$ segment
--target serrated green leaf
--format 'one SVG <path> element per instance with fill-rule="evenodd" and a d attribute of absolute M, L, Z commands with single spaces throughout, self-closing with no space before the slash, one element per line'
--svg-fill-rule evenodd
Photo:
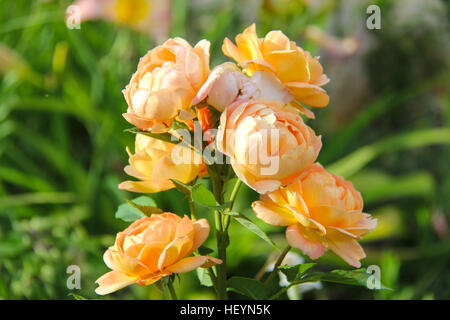
<path fill-rule="evenodd" d="M 72 296 L 75 300 L 90 300 L 80 295 L 73 293 L 68 293 L 68 296 Z"/>
<path fill-rule="evenodd" d="M 304 264 L 299 264 L 291 266 L 282 266 L 278 267 L 278 270 L 285 274 L 289 282 L 293 282 L 296 280 L 300 279 L 301 276 L 307 271 L 316 265 L 316 263 L 306 263 Z"/>
<path fill-rule="evenodd" d="M 210 277 L 209 272 L 207 269 L 203 268 L 197 268 L 196 271 L 197 276 L 202 286 L 211 287 L 213 286 L 213 283 Z"/>
<path fill-rule="evenodd" d="M 174 144 L 178 144 L 179 140 L 175 137 L 173 136 L 169 133 L 152 133 L 147 131 L 143 131 L 135 127 L 134 128 L 126 129 L 123 131 L 137 134 L 141 134 L 160 140 Z"/>
<path fill-rule="evenodd" d="M 161 213 L 164 212 L 160 209 L 154 206 L 144 205 L 140 205 L 130 200 L 126 200 L 127 202 L 140 211 L 144 214 L 144 215 L 149 216 L 155 213 Z"/>
<path fill-rule="evenodd" d="M 299 280 L 299 283 L 312 282 L 321 281 L 353 285 L 368 287 L 367 286 L 372 275 L 372 274 L 366 272 L 366 269 L 362 268 L 361 269 L 351 270 L 333 270 L 327 273 L 323 272 L 316 272 L 306 275 Z M 382 284 L 381 283 L 380 289 L 390 289 Z"/>
<path fill-rule="evenodd" d="M 276 245 L 268 236 L 264 231 L 259 228 L 256 224 L 246 217 L 241 214 L 237 215 L 233 215 L 232 217 L 243 226 L 264 240 L 276 249 L 279 250 L 279 249 Z"/>
<path fill-rule="evenodd" d="M 156 204 L 153 199 L 147 196 L 141 196 L 132 200 L 127 200 L 127 203 L 121 204 L 115 214 L 115 218 L 121 219 L 127 222 L 132 222 L 136 220 L 146 216 L 141 210 L 140 208 L 147 207 L 145 210 L 149 211 L 157 209 Z M 129 203 L 132 202 L 133 204 Z M 152 209 L 148 208 L 151 207 Z M 152 212 L 155 213 L 157 212 Z"/>
<path fill-rule="evenodd" d="M 266 299 L 269 295 L 269 289 L 261 282 L 256 279 L 236 276 L 230 278 L 227 282 L 227 289 L 246 296 L 252 299 L 257 300 L 262 300 Z"/>
<path fill-rule="evenodd" d="M 214 252 L 215 251 L 209 248 L 204 246 L 200 246 L 198 249 L 198 250 L 201 256 L 202 255 L 209 255 L 209 254 Z"/>
<path fill-rule="evenodd" d="M 219 205 L 216 200 L 212 192 L 206 188 L 207 187 L 202 184 L 197 184 L 191 188 L 191 196 L 193 201 L 198 204 L 203 206 L 216 208 L 220 206 Z"/>
<path fill-rule="evenodd" d="M 189 196 L 190 196 L 192 187 L 176 179 L 170 179 L 175 186 L 177 190 Z"/>

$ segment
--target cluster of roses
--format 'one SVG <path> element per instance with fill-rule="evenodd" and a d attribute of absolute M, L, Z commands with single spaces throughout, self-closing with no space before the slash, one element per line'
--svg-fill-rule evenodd
<path fill-rule="evenodd" d="M 128 108 L 125 119 L 140 129 L 154 134 L 172 132 L 174 120 L 191 126 L 196 117 L 204 130 L 215 126 L 211 119 L 210 107 L 222 113 L 214 143 L 217 150 L 228 156 L 238 178 L 260 194 L 260 200 L 251 204 L 256 216 L 271 225 L 286 226 L 286 238 L 289 245 L 300 250 L 312 259 L 317 259 L 330 249 L 355 268 L 360 266 L 359 260 L 366 256 L 356 240 L 374 228 L 378 222 L 363 211 L 363 199 L 351 183 L 326 171 L 316 160 L 322 145 L 321 139 L 302 119 L 300 113 L 309 118 L 314 118 L 314 114 L 304 106 L 326 107 L 330 99 L 322 87 L 329 81 L 316 57 L 299 47 L 279 31 L 271 31 L 263 38 L 258 38 L 254 24 L 236 37 L 236 45 L 226 38 L 222 47 L 224 54 L 236 60 L 238 65 L 228 62 L 209 70 L 209 42 L 203 39 L 194 48 L 181 38 L 171 39 L 150 51 L 140 60 L 137 70 L 124 90 Z M 140 219 L 118 234 L 114 246 L 105 251 L 104 262 L 113 270 L 98 279 L 97 293 L 106 294 L 133 283 L 148 285 L 167 275 L 189 271 L 199 267 L 207 268 L 223 262 L 215 257 L 196 255 L 190 257 L 208 237 L 210 227 L 205 219 L 182 218 L 172 213 L 161 213 Z M 171 155 L 174 144 L 142 134 L 137 134 L 134 155 L 128 149 L 130 165 L 125 168 L 126 173 L 139 180 L 122 182 L 119 187 L 133 192 L 152 193 L 175 187 L 170 178 L 186 183 L 206 174 L 205 163 L 176 163 Z M 277 171 L 263 172 L 268 163 L 249 160 L 261 149 L 278 160 Z M 277 130 L 276 138 L 264 138 L 261 132 Z"/>

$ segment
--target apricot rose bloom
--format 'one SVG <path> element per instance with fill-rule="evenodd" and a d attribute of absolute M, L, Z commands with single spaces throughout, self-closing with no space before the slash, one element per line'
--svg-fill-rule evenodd
<path fill-rule="evenodd" d="M 254 100 L 238 101 L 231 105 L 222 113 L 216 139 L 218 150 L 230 157 L 232 167 L 239 178 L 249 186 L 261 194 L 273 191 L 294 181 L 304 169 L 315 161 L 322 145 L 320 137 L 316 136 L 313 130 L 305 124 L 296 109 L 277 101 Z"/>
<path fill-rule="evenodd" d="M 180 37 L 168 40 L 150 51 L 140 59 L 137 69 L 123 92 L 128 105 L 127 113 L 123 114 L 126 120 L 142 130 L 158 133 L 165 132 L 169 130 L 174 119 L 179 115 L 180 111 L 190 108 L 193 99 L 209 75 L 209 51 L 210 45 L 209 41 L 202 40 L 194 47 Z"/>
<path fill-rule="evenodd" d="M 298 180 L 286 187 L 260 197 L 260 201 L 255 201 L 252 206 L 256 216 L 270 225 L 287 226 L 286 237 L 289 245 L 300 250 L 312 259 L 317 259 L 325 253 L 328 248 L 337 254 L 349 264 L 355 267 L 361 267 L 360 260 L 366 257 L 364 251 L 356 240 L 376 227 L 378 219 L 374 219 L 368 214 L 363 212 L 363 201 L 360 193 L 354 189 L 352 183 L 326 171 L 321 165 L 316 163 L 307 168 L 301 175 Z"/>
<path fill-rule="evenodd" d="M 202 161 L 201 156 L 197 154 L 192 150 L 188 149 L 180 144 L 177 145 L 154 138 L 141 134 L 137 134 L 135 142 L 135 154 L 131 153 L 128 147 L 126 149 L 129 155 L 129 165 L 125 167 L 124 171 L 129 175 L 139 179 L 139 181 L 125 181 L 119 184 L 119 188 L 134 192 L 147 193 L 153 193 L 170 189 L 175 187 L 170 179 L 176 179 L 184 183 L 188 183 L 193 180 L 198 176 L 206 173 L 206 169 L 205 165 Z"/>
<path fill-rule="evenodd" d="M 327 106 L 329 102 L 329 98 L 325 90 L 320 87 L 329 82 L 328 77 L 323 73 L 323 69 L 317 57 L 312 57 L 310 53 L 297 46 L 295 42 L 291 41 L 280 31 L 271 31 L 263 38 L 258 38 L 254 24 L 235 37 L 236 45 L 231 42 L 228 38 L 225 39 L 222 48 L 224 54 L 234 59 L 243 67 L 245 72 L 250 76 L 256 71 L 264 71 L 274 73 L 281 83 L 286 86 L 290 94 L 298 101 L 306 104 L 312 107 L 323 107 Z M 303 108 L 302 105 L 293 101 L 295 106 L 312 118 L 311 112 Z"/>
<path fill-rule="evenodd" d="M 110 247 L 103 256 L 105 264 L 112 270 L 99 278 L 96 282 L 100 286 L 94 291 L 98 294 L 103 295 L 111 293 L 131 284 L 136 283 L 140 285 L 149 285 L 166 276 L 176 273 L 188 272 L 199 267 L 206 268 L 222 263 L 222 260 L 207 256 L 196 256 L 188 257 L 202 245 L 209 235 L 210 228 L 206 219 L 192 220 L 186 216 L 182 218 L 175 214 L 168 212 L 160 214 L 154 214 L 137 220 L 123 231 L 117 234 L 114 246 Z"/>

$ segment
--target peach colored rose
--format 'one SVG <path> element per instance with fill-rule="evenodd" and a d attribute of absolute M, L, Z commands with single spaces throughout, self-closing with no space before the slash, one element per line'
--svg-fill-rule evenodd
<path fill-rule="evenodd" d="M 175 187 L 169 179 L 174 178 L 184 183 L 188 183 L 200 175 L 206 173 L 206 168 L 200 156 L 193 151 L 177 143 L 177 145 L 141 134 L 137 134 L 135 144 L 135 154 L 132 154 L 128 148 L 127 149 L 129 156 L 129 165 L 124 168 L 125 172 L 129 175 L 139 179 L 139 181 L 125 181 L 120 184 L 118 188 L 134 192 L 147 193 L 153 193 L 170 189 Z"/>
<path fill-rule="evenodd" d="M 313 130 L 304 123 L 297 110 L 280 102 L 271 102 L 263 100 L 252 100 L 248 101 L 239 101 L 231 105 L 222 113 L 217 136 L 217 146 L 220 151 L 230 157 L 232 166 L 238 177 L 257 192 L 262 193 L 273 191 L 290 183 L 298 177 L 302 170 L 315 161 L 321 147 L 321 138 L 316 136 Z"/>
<path fill-rule="evenodd" d="M 288 226 L 286 233 L 287 240 L 290 245 L 301 250 L 312 259 L 316 259 L 323 255 L 329 248 L 349 264 L 355 267 L 361 267 L 359 260 L 365 258 L 365 253 L 356 240 L 376 227 L 378 219 L 374 219 L 368 214 L 363 212 L 363 201 L 359 192 L 355 190 L 351 182 L 346 181 L 342 178 L 327 172 L 321 165 L 316 163 L 307 168 L 300 176 L 298 180 L 286 187 L 261 196 L 259 201 L 255 201 L 252 206 L 256 216 L 269 224 L 281 226 Z"/>
<path fill-rule="evenodd" d="M 310 53 L 297 46 L 295 42 L 291 41 L 280 31 L 271 31 L 263 38 L 258 38 L 254 23 L 235 38 L 236 44 L 235 46 L 227 37 L 224 41 L 222 49 L 224 54 L 232 58 L 245 68 L 244 71 L 250 76 L 256 71 L 262 71 L 271 72 L 275 74 L 282 84 L 286 86 L 288 90 L 295 100 L 306 104 L 312 107 L 323 107 L 327 106 L 329 102 L 329 98 L 325 90 L 320 87 L 329 82 L 329 78 L 325 75 L 317 57 L 312 57 Z M 302 107 L 302 105 L 293 101 L 293 104 L 310 117 L 314 116 L 310 111 Z"/>
<path fill-rule="evenodd" d="M 155 214 L 137 220 L 123 231 L 117 234 L 114 246 L 110 247 L 103 256 L 105 264 L 112 270 L 95 281 L 100 285 L 94 292 L 101 295 L 109 294 L 131 284 L 136 283 L 140 285 L 149 285 L 173 273 L 182 273 L 191 271 L 199 267 L 208 268 L 223 261 L 207 256 L 196 256 L 188 257 L 201 246 L 208 236 L 210 229 L 207 219 L 191 220 L 186 215 L 182 218 L 175 214 L 167 212 L 160 214 Z"/>
<path fill-rule="evenodd" d="M 203 39 L 193 48 L 182 38 L 168 39 L 164 44 L 153 49 L 140 59 L 137 70 L 123 92 L 128 105 L 128 110 L 124 115 L 125 119 L 142 130 L 158 133 L 168 131 L 174 119 L 179 115 L 182 110 L 186 111 L 190 107 L 195 96 L 209 75 L 209 51 L 210 43 Z"/>

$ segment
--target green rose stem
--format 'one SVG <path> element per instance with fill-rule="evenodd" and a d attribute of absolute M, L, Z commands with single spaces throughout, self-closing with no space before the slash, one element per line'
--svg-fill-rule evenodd
<path fill-rule="evenodd" d="M 196 213 L 194 201 L 193 202 L 192 198 L 190 194 L 188 196 L 188 200 L 190 212 L 191 219 L 197 220 L 196 219 Z M 207 268 L 207 271 L 210 277 L 213 284 L 214 289 L 217 295 L 217 278 L 212 267 L 211 268 Z M 198 250 L 193 254 L 196 255 L 201 255 Z M 194 181 L 191 185 L 195 184 L 195 182 Z"/>
<path fill-rule="evenodd" d="M 226 249 L 228 245 L 228 236 L 227 231 L 224 224 L 224 216 L 221 210 L 214 210 L 217 245 L 218 257 L 223 262 L 217 266 L 217 289 L 218 299 L 223 300 L 227 300 L 226 281 L 227 280 L 226 273 Z M 222 189 L 221 172 L 222 166 L 214 164 L 210 165 L 207 165 L 207 169 L 210 176 L 212 185 L 213 193 L 217 202 L 222 205 L 223 201 Z"/>
<path fill-rule="evenodd" d="M 191 219 L 195 219 L 196 221 L 196 215 L 195 206 L 193 201 L 191 197 L 192 196 L 188 196 L 188 200 L 189 206 L 190 211 Z"/>
<path fill-rule="evenodd" d="M 226 249 L 229 244 L 228 229 L 230 222 L 230 215 L 224 214 L 220 210 L 215 210 L 216 232 L 217 236 L 218 252 L 218 257 L 223 261 L 222 264 L 218 265 L 218 283 L 217 290 L 219 299 L 223 300 L 227 300 L 226 283 Z M 228 210 L 232 210 L 237 194 L 242 183 L 242 181 L 238 179 L 233 189 L 232 193 L 230 197 L 230 204 Z M 224 200 L 220 198 L 220 204 Z"/>
<path fill-rule="evenodd" d="M 241 185 L 242 185 L 242 181 L 238 178 L 236 182 L 232 191 L 232 193 L 230 197 L 230 209 L 233 209 L 233 206 L 239 190 Z"/>
<path fill-rule="evenodd" d="M 217 210 L 215 210 L 216 234 L 217 238 L 218 258 L 222 260 L 222 263 L 217 266 L 218 275 L 217 276 L 217 286 L 218 298 L 221 300 L 227 300 L 226 283 L 227 278 L 226 277 L 226 252 L 228 237 L 227 232 L 224 230 L 222 220 L 223 214 Z"/>
<path fill-rule="evenodd" d="M 272 271 L 264 282 L 265 285 L 266 283 L 266 286 L 277 272 L 278 267 L 279 267 L 287 254 L 290 250 L 291 248 L 292 247 L 288 245 L 283 251 L 278 258 L 276 262 Z"/>
<path fill-rule="evenodd" d="M 174 288 L 172 279 L 169 279 L 167 282 L 167 287 L 170 293 L 170 295 L 173 301 L 174 300 L 178 300 L 176 293 Z"/>
<path fill-rule="evenodd" d="M 241 185 L 242 185 L 242 181 L 239 179 L 238 179 L 235 184 L 232 191 L 229 202 L 229 209 L 230 211 L 233 209 L 234 203 L 236 199 L 237 195 Z M 230 215 L 225 215 L 224 222 L 226 232 L 227 231 L 230 223 Z"/>

